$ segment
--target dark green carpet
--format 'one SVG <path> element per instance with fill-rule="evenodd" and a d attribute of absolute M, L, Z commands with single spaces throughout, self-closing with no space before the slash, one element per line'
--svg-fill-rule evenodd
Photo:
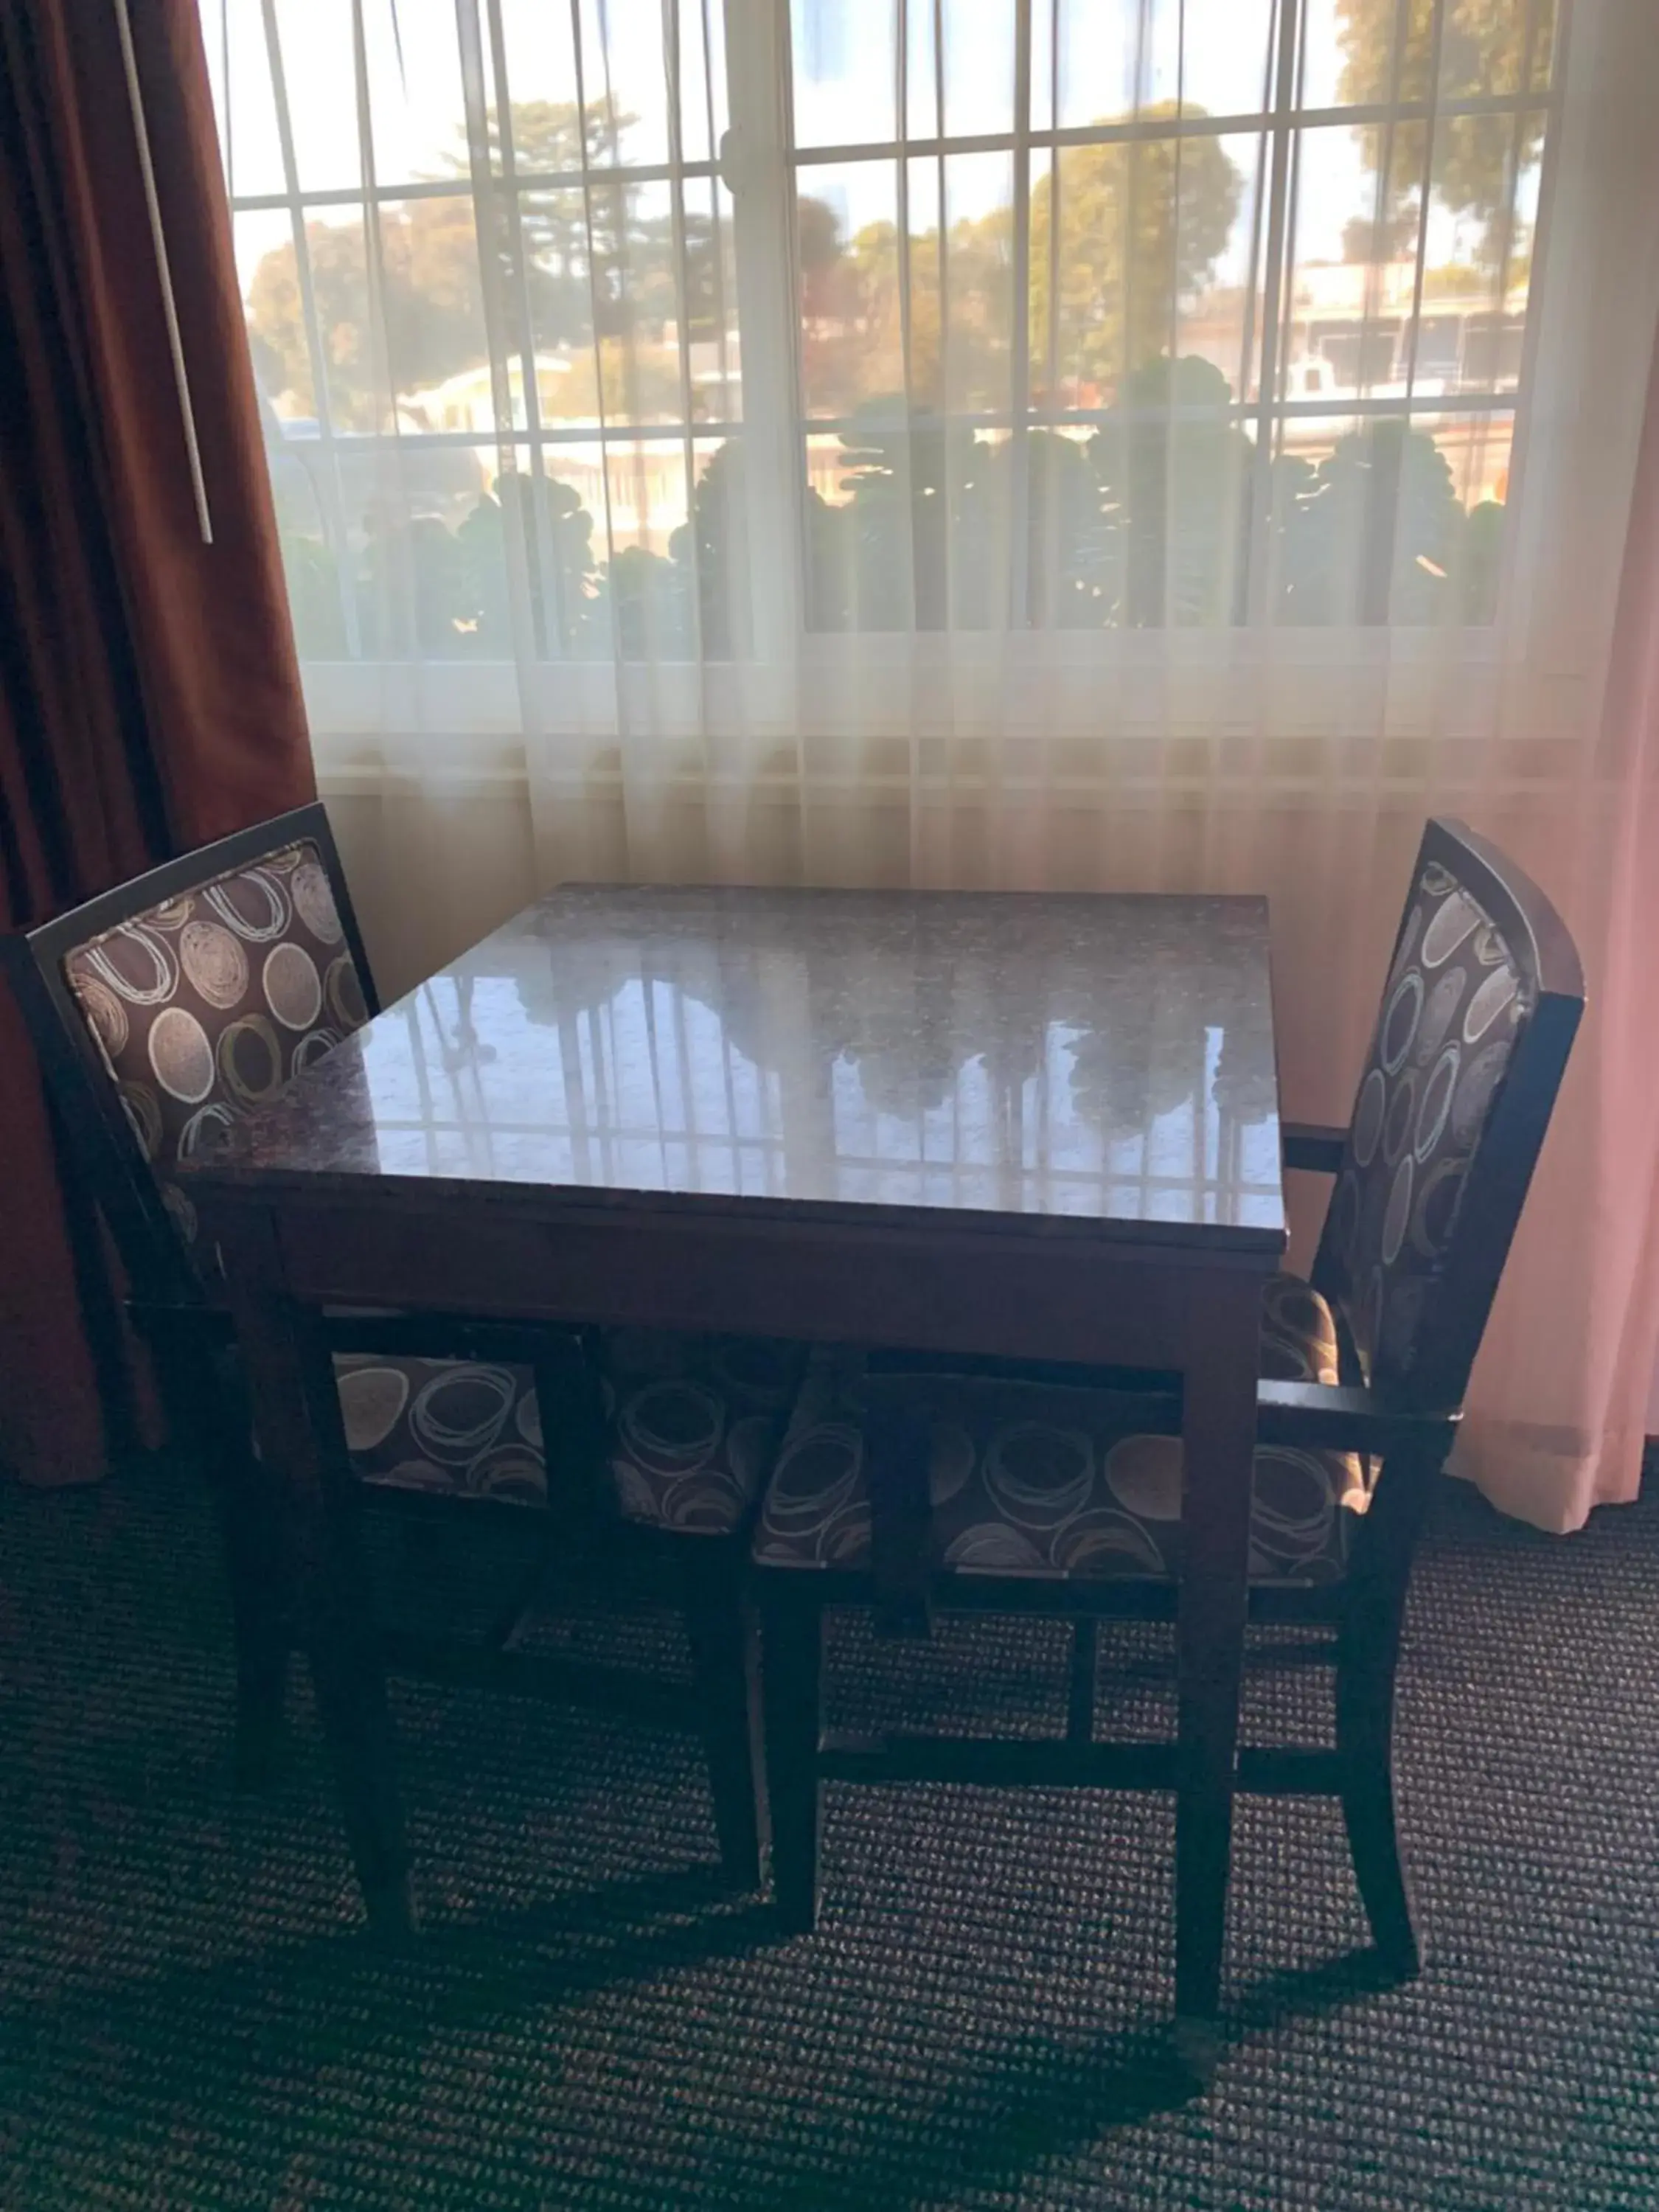
<path fill-rule="evenodd" d="M 830 1794 L 824 1927 L 817 1938 L 776 1942 L 762 1908 L 720 1899 L 696 1748 L 672 1731 L 485 1693 L 402 1686 L 396 1700 L 431 1934 L 413 1962 L 380 1958 L 362 1943 L 314 1731 L 303 1708 L 288 1779 L 264 1801 L 234 1800 L 224 1784 L 227 1673 L 216 1557 L 204 1512 L 177 1479 L 149 1473 L 89 1495 L 0 1495 L 0 2212 L 40 2206 L 327 2208 L 981 2206 L 1583 2209 L 1659 2205 L 1659 1498 L 1560 1542 L 1501 1523 L 1468 1494 L 1447 1490 L 1416 1585 L 1404 1698 L 1404 1788 L 1432 1961 L 1414 1987 L 1368 1993 L 1347 1956 L 1363 1936 L 1334 1808 L 1247 1805 L 1237 1856 L 1226 2062 L 1209 2096 L 1178 2102 L 1157 2055 L 1169 1990 L 1170 1814 L 1154 1800 L 927 1790 Z M 975 1626 L 899 1656 L 840 1635 L 834 1671 L 844 1709 L 902 1708 L 949 1725 L 1038 1726 L 1060 1711 L 1060 1654 L 1039 1630 Z M 465 1613 L 498 1587 L 485 1540 L 380 1547 L 392 1612 Z M 1133 1631 L 1109 1651 L 1103 1709 L 1142 1727 L 1163 1704 L 1156 1635 Z M 643 1667 L 676 1663 L 673 1638 L 659 1615 L 615 1636 L 592 1617 L 546 1632 Z M 1265 1667 L 1250 1693 L 1260 1729 L 1309 1725 L 1312 1677 Z"/>

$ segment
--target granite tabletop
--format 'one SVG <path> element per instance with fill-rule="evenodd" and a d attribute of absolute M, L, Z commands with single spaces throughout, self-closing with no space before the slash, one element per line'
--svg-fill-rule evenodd
<path fill-rule="evenodd" d="M 237 1127 L 225 1147 L 182 1170 L 191 1182 L 326 1194 L 465 1194 L 489 1201 L 553 1192 L 582 1203 L 880 1215 L 954 1213 L 1018 1226 L 1175 1242 L 1283 1248 L 1285 1221 L 1265 900 L 1172 896 L 567 887 L 544 897 L 380 1015 Z"/>

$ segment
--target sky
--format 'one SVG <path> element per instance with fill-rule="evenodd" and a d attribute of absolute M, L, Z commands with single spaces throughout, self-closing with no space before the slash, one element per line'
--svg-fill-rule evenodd
<path fill-rule="evenodd" d="M 1034 6 L 1034 125 L 1069 126 L 1129 112 L 1141 105 L 1180 98 L 1215 115 L 1260 112 L 1266 79 L 1270 0 L 1151 0 L 1143 34 L 1137 0 L 1057 0 L 1059 66 L 1054 71 L 1048 7 Z M 449 173 L 465 136 L 455 0 L 362 0 L 377 179 L 384 185 Z M 895 135 L 896 0 L 792 0 L 795 134 L 799 149 L 866 143 Z M 301 188 L 307 191 L 359 189 L 362 179 L 351 9 L 345 0 L 275 0 Z M 284 184 L 260 0 L 199 0 L 235 196 L 281 192 Z M 639 118 L 626 149 L 635 161 L 665 162 L 669 151 L 660 0 L 575 0 L 589 100 L 609 87 L 619 106 Z M 944 27 L 944 106 L 947 136 L 1012 129 L 1014 9 L 1006 0 L 937 0 Z M 1344 224 L 1371 206 L 1358 135 L 1340 125 L 1303 133 L 1297 258 L 1308 263 L 1340 259 Z M 572 101 L 578 89 L 568 0 L 500 0 L 514 99 Z M 720 1 L 680 0 L 686 158 L 709 159 L 726 123 Z M 830 202 L 848 233 L 895 214 L 895 167 L 890 159 L 803 166 L 799 188 Z M 947 161 L 947 221 L 982 216 L 1012 195 L 1008 156 L 959 155 Z M 1304 100 L 1311 106 L 1335 104 L 1342 62 L 1336 0 L 1310 0 Z M 938 130 L 932 0 L 911 5 L 908 67 L 911 135 Z M 1246 183 L 1232 236 L 1214 272 L 1218 283 L 1242 282 L 1248 262 L 1259 137 L 1243 131 L 1224 141 Z M 240 216 L 237 258 L 245 288 L 260 257 L 290 234 L 283 214 Z M 1431 210 L 1430 265 L 1464 257 L 1471 242 L 1443 210 Z M 1523 187 L 1523 203 L 1535 200 L 1535 177 Z"/>

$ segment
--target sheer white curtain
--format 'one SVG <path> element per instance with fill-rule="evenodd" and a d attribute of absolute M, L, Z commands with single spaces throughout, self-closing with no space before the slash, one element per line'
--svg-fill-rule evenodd
<path fill-rule="evenodd" d="M 561 877 L 1267 890 L 1273 908 L 1288 1110 L 1342 1117 L 1424 814 L 1453 808 L 1509 842 L 1582 910 L 1642 748 L 1608 780 L 1596 731 L 1656 319 L 1659 61 L 1646 0 L 202 0 L 317 760 L 388 984 L 408 983 Z M 1535 1517 L 1566 1526 L 1632 1471 L 1549 1394 L 1519 1417 L 1543 1457 L 1519 1485 L 1514 1422 L 1482 1479 Z M 1514 1417 L 1528 1361 L 1500 1332 L 1484 1373 Z M 1524 1308 L 1534 1334 L 1571 1291 L 1559 1262 Z"/>

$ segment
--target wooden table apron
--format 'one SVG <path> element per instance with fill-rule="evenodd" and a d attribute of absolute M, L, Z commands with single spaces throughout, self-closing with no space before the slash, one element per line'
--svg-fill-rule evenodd
<path fill-rule="evenodd" d="M 292 1486 L 300 1511 L 311 1655 L 355 1857 L 372 1919 L 398 1925 L 412 1911 L 382 1681 L 346 1495 L 344 1441 L 325 1351 L 307 1315 L 331 1304 L 465 1311 L 505 1319 L 613 1323 L 1177 1370 L 1184 1375 L 1183 1568 L 1178 1611 L 1177 2011 L 1202 2019 L 1218 2003 L 1244 1620 L 1261 1285 L 1279 1259 L 1273 1237 L 1166 1243 L 1154 1225 L 1134 1231 L 1000 1218 L 980 1228 L 956 1212 L 934 1225 L 818 1218 L 807 1207 L 772 1217 L 663 1197 L 617 1205 L 575 1204 L 522 1187 L 481 1201 L 393 1178 L 300 1191 L 279 1176 L 216 1179 L 210 1166 L 191 1178 L 207 1235 L 217 1240 L 246 1361 L 263 1450 Z"/>

